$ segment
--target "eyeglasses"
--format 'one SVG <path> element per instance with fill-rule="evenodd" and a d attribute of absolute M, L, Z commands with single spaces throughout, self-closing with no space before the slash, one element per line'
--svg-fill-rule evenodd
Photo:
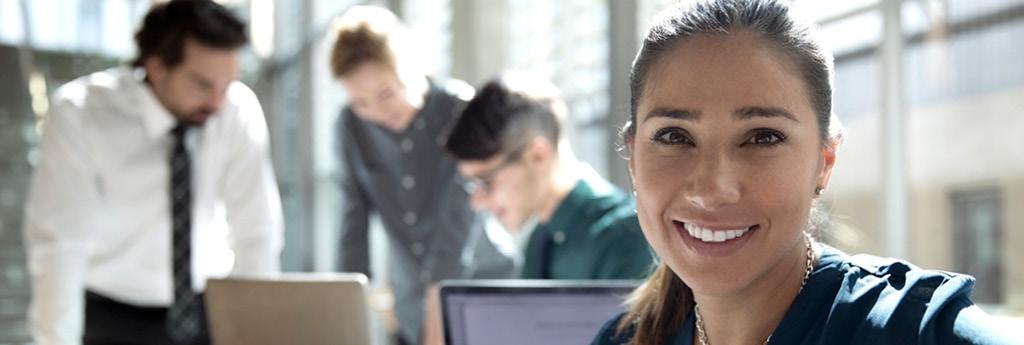
<path fill-rule="evenodd" d="M 493 187 L 493 181 L 498 173 L 520 160 L 521 157 L 525 148 L 520 148 L 507 155 L 498 165 L 483 173 L 474 177 L 466 177 L 466 181 L 462 184 L 467 193 L 471 195 L 478 191 L 485 193 L 489 193 Z"/>

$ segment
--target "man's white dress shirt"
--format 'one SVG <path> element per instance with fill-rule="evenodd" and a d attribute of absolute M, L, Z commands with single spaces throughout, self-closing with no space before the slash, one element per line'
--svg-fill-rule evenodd
<path fill-rule="evenodd" d="M 37 344 L 77 344 L 82 342 L 85 288 L 124 303 L 142 306 L 169 306 L 173 300 L 169 156 L 176 119 L 165 109 L 145 83 L 140 69 L 116 68 L 80 78 L 59 88 L 44 123 L 39 162 L 34 172 L 25 213 L 25 238 L 32 281 L 32 299 L 29 311 L 31 330 Z M 260 105 L 251 90 L 237 81 L 229 87 L 223 107 L 201 127 L 191 128 L 185 140 L 193 163 L 192 287 L 202 292 L 207 278 L 231 275 L 263 275 L 279 271 L 279 254 L 282 246 L 283 226 L 280 199 L 269 154 L 268 131 Z"/>

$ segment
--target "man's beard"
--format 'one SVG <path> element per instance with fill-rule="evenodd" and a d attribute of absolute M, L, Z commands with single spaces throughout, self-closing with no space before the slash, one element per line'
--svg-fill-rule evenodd
<path fill-rule="evenodd" d="M 189 113 L 185 116 L 178 116 L 180 122 L 187 124 L 191 126 L 202 126 L 217 110 L 205 109 L 200 109 Z"/>

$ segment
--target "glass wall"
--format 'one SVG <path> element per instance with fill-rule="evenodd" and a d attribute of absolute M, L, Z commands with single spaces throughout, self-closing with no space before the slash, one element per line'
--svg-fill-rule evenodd
<path fill-rule="evenodd" d="M 134 53 L 131 36 L 137 21 L 149 6 L 149 2 L 134 0 L 104 1 L 72 0 L 62 1 L 48 0 L 40 1 L 0 0 L 0 110 L 0 344 L 22 344 L 30 341 L 25 314 L 29 297 L 29 278 L 22 241 L 22 214 L 32 167 L 38 156 L 36 149 L 39 139 L 37 120 L 42 118 L 48 107 L 48 97 L 58 86 L 79 76 L 116 65 Z"/>
<path fill-rule="evenodd" d="M 608 170 L 608 151 L 614 148 L 609 143 L 614 137 L 614 129 L 607 122 L 609 109 L 608 86 L 608 12 L 606 2 L 601 0 L 517 0 L 510 2 L 508 27 L 509 39 L 501 44 L 507 45 L 508 63 L 502 68 L 530 71 L 549 79 L 560 89 L 569 111 L 567 134 L 574 151 L 580 159 L 592 165 L 598 171 L 606 175 Z"/>
<path fill-rule="evenodd" d="M 986 1 L 904 1 L 893 7 L 884 2 L 862 2 L 845 12 L 828 10 L 817 17 L 825 40 L 831 44 L 836 58 L 835 111 L 848 130 L 828 197 L 836 227 L 825 239 L 849 251 L 891 255 L 887 242 L 895 230 L 887 228 L 887 217 L 906 217 L 906 245 L 901 254 L 922 267 L 964 272 L 979 278 L 975 292 L 976 300 L 991 311 L 1019 314 L 1024 308 L 1024 260 L 1013 248 L 1024 243 L 1024 236 L 1010 230 L 1024 225 L 1013 210 L 1022 210 L 1024 167 L 1024 125 L 1019 116 L 1024 108 L 1024 47 L 1009 43 L 1024 34 L 1024 2 L 1016 0 L 994 0 Z M 905 185 L 906 215 L 888 215 L 887 187 Z M 889 34 L 899 41 L 897 61 L 885 60 L 883 39 Z M 885 174 L 887 156 L 897 149 L 904 159 L 896 162 L 896 174 Z M 897 89 L 886 89 L 885 71 L 901 71 Z M 886 27 L 883 18 L 887 11 L 897 11 L 899 27 Z M 903 127 L 890 137 L 885 132 L 892 123 L 893 116 Z M 886 96 L 899 100 L 898 112 L 885 107 Z"/>
<path fill-rule="evenodd" d="M 835 59 L 834 94 L 833 112 L 848 131 L 838 153 L 839 159 L 831 183 L 826 200 L 832 214 L 832 229 L 822 234 L 824 241 L 851 252 L 885 253 L 884 241 L 883 186 L 883 95 L 882 62 L 877 48 L 882 41 L 883 27 L 882 13 L 878 10 L 862 11 L 863 7 L 849 7 L 846 12 L 831 11 L 815 4 L 822 12 L 806 13 L 819 21 L 821 38 L 832 49 Z M 866 2 L 859 6 L 876 6 L 878 2 Z"/>
<path fill-rule="evenodd" d="M 1024 103 L 1024 46 L 1012 43 L 1024 36 L 1024 0 L 987 0 L 983 1 L 910 1 L 902 5 L 903 30 L 906 46 L 903 55 L 907 117 L 908 178 L 910 188 L 911 254 L 921 265 L 965 272 L 979 278 L 974 294 L 978 302 L 1019 311 L 1024 308 L 1024 254 L 1014 249 L 1024 244 L 1024 233 L 1012 230 L 1024 226 L 1024 181 Z"/>

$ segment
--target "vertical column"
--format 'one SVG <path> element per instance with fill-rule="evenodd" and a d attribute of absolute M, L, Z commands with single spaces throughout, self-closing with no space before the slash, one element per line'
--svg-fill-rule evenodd
<path fill-rule="evenodd" d="M 614 131 L 608 136 L 609 150 L 608 168 L 609 179 L 618 186 L 628 188 L 630 184 L 627 165 L 622 157 L 626 152 L 620 153 L 617 149 L 620 142 L 617 129 L 627 121 L 630 103 L 629 86 L 629 74 L 633 58 L 640 44 L 638 32 L 638 6 L 637 1 L 624 1 L 608 0 L 609 30 L 609 98 L 610 102 L 607 127 Z"/>
<path fill-rule="evenodd" d="M 29 276 L 25 254 L 22 243 L 23 209 L 31 172 L 30 161 L 32 147 L 36 146 L 38 138 L 34 130 L 35 124 L 32 114 L 27 84 L 19 70 L 17 49 L 5 46 L 0 48 L 0 85 L 4 85 L 4 92 L 0 93 L 0 344 L 18 344 L 30 341 L 25 315 L 29 300 Z"/>
<path fill-rule="evenodd" d="M 355 0 L 310 0 L 306 19 L 302 29 L 307 41 L 304 55 L 300 60 L 309 65 L 310 76 L 305 80 L 310 91 L 307 96 L 310 102 L 308 108 L 311 125 L 311 173 L 314 177 L 311 193 L 312 217 L 309 221 L 310 231 L 307 255 L 311 256 L 312 270 L 319 272 L 332 272 L 336 270 L 339 247 L 339 235 L 341 199 L 337 183 L 339 163 L 336 150 L 336 123 L 347 96 L 340 88 L 331 71 L 328 60 L 334 41 L 330 39 L 333 21 L 343 14 L 345 10 L 359 2 Z M 373 247 L 372 253 L 383 251 Z"/>
<path fill-rule="evenodd" d="M 311 225 L 314 213 L 312 169 L 311 101 L 311 74 L 309 58 L 309 20 L 312 6 L 309 1 L 291 1 L 269 0 L 275 1 L 273 51 L 269 59 L 263 61 L 261 81 L 253 86 L 263 105 L 271 137 L 272 156 L 281 194 L 285 225 L 284 248 L 282 255 L 282 271 L 305 271 L 313 269 Z"/>
<path fill-rule="evenodd" d="M 451 73 L 454 78 L 462 79 L 476 87 L 487 79 L 502 71 L 504 67 L 508 65 L 507 61 L 509 54 L 509 20 L 510 6 L 507 0 L 480 1 L 474 0 L 452 0 L 451 7 L 453 12 L 451 24 L 452 36 L 452 50 Z"/>
<path fill-rule="evenodd" d="M 452 34 L 451 55 L 452 56 L 451 75 L 456 78 L 462 79 L 472 83 L 475 76 L 473 72 L 476 68 L 477 58 L 475 52 L 477 32 L 474 18 L 477 2 L 472 0 L 452 0 L 451 5 L 452 12 L 451 19 L 451 30 Z"/>
<path fill-rule="evenodd" d="M 403 4 L 406 1 L 400 0 L 387 0 L 385 6 L 394 13 L 397 17 L 401 18 L 405 18 Z"/>
<path fill-rule="evenodd" d="M 301 266 L 291 268 L 309 271 L 313 269 L 314 261 L 313 248 L 315 213 L 317 203 L 316 184 L 317 180 L 314 163 L 314 148 L 318 143 L 315 139 L 315 122 L 312 105 L 313 101 L 313 69 L 310 57 L 312 50 L 312 38 L 306 34 L 314 31 L 313 24 L 312 1 L 303 1 L 292 24 L 298 37 L 306 37 L 298 48 L 296 61 L 300 63 L 296 75 L 300 92 L 292 96 L 290 109 L 298 110 L 291 115 L 296 117 L 300 123 L 299 132 L 303 142 L 300 150 L 302 165 L 301 180 L 303 200 L 307 207 L 302 211 L 302 215 L 306 220 L 303 227 L 286 232 L 287 237 L 289 233 L 294 234 L 293 240 L 299 243 L 293 252 L 289 253 L 284 258 L 290 262 Z"/>
<path fill-rule="evenodd" d="M 904 39 L 901 23 L 901 10 L 902 0 L 883 0 L 881 4 L 884 25 L 881 52 L 882 67 L 883 113 L 882 127 L 883 133 L 883 189 L 884 197 L 881 210 L 884 217 L 884 226 L 886 245 L 886 255 L 907 259 L 907 239 L 909 230 L 908 213 L 908 194 L 905 116 L 905 105 L 903 101 L 903 47 Z"/>
<path fill-rule="evenodd" d="M 46 103 L 45 87 L 40 90 L 37 84 L 44 81 L 43 75 L 35 72 L 32 34 L 27 0 L 18 1 L 24 35 L 23 41 L 18 47 L 0 46 L 0 85 L 4 85 L 4 92 L 0 93 L 0 344 L 15 344 L 26 343 L 31 341 L 25 313 L 28 307 L 30 292 L 30 277 L 22 241 L 23 213 L 31 172 L 33 149 L 38 143 L 33 105 L 42 110 L 38 105 Z M 35 100 L 30 92 L 29 81 L 36 78 Z"/>

